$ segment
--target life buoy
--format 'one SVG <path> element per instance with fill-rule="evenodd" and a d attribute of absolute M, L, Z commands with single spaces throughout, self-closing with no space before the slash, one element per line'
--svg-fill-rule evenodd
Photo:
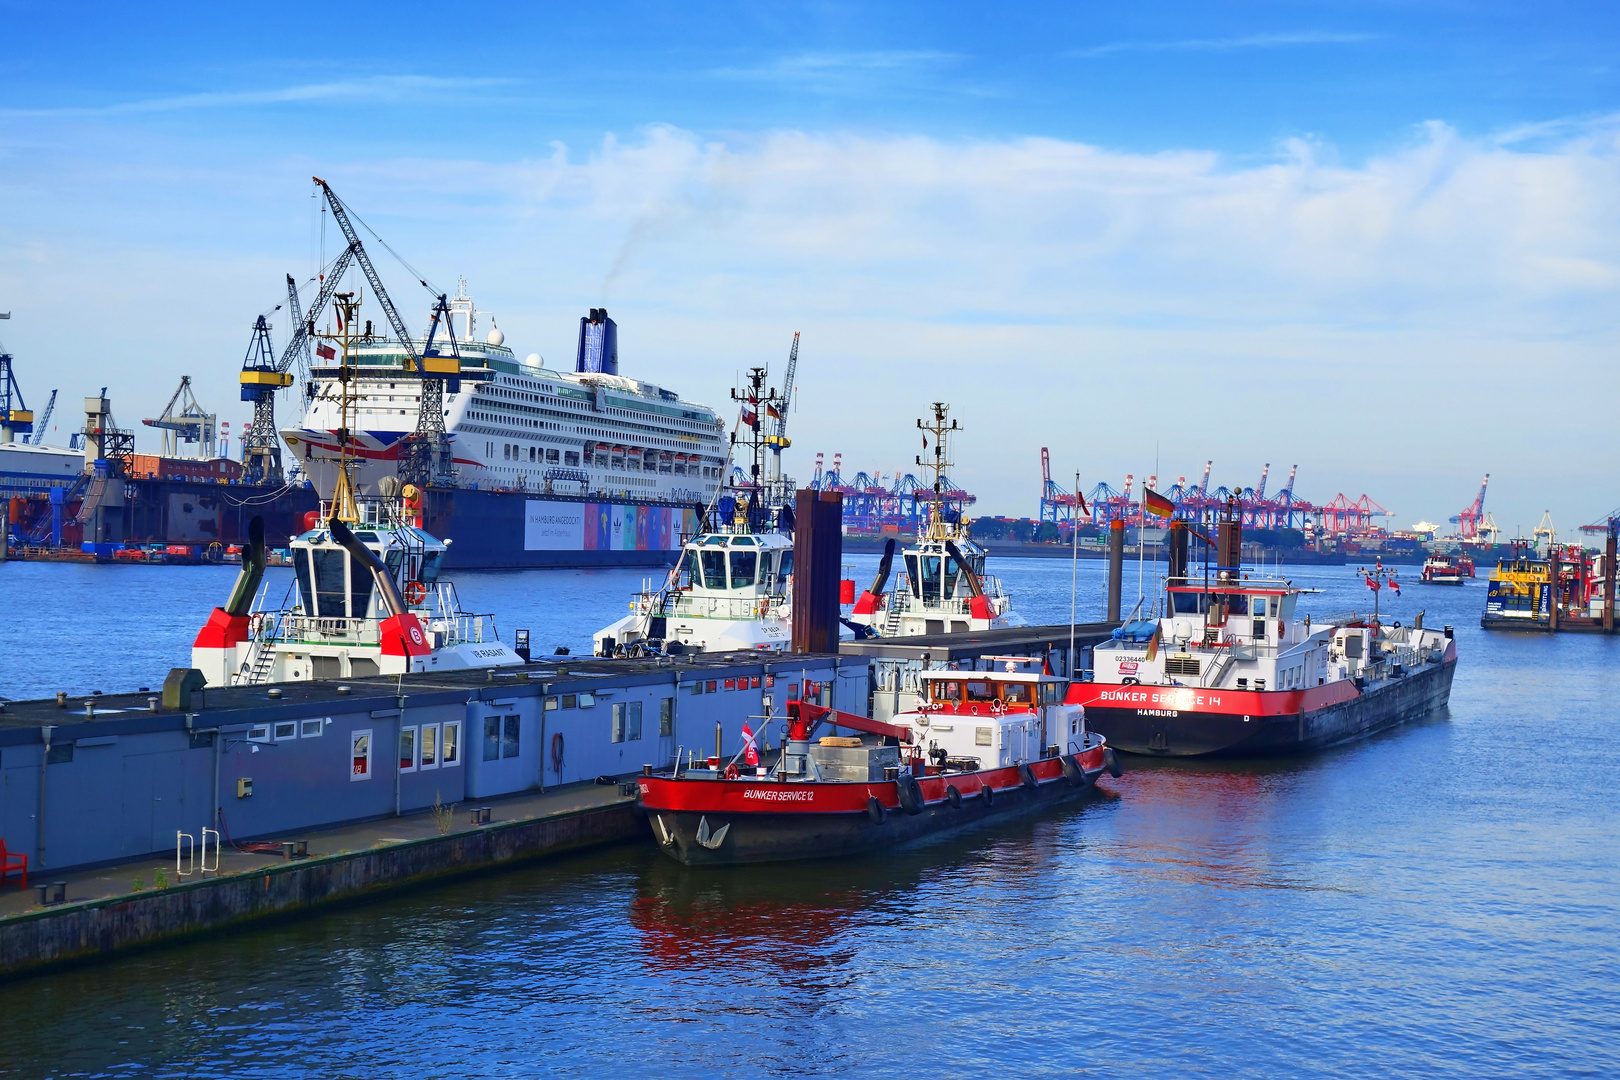
<path fill-rule="evenodd" d="M 551 755 L 553 771 L 559 774 L 563 760 L 564 750 L 564 735 L 560 732 L 556 732 L 553 737 L 551 744 Z"/>
<path fill-rule="evenodd" d="M 413 580 L 406 583 L 404 590 L 404 597 L 410 604 L 419 604 L 426 598 L 426 587 L 420 580 Z"/>
<path fill-rule="evenodd" d="M 921 813 L 924 808 L 923 796 L 916 778 L 909 773 L 901 773 L 896 781 L 897 793 L 901 808 L 907 815 L 916 815 Z"/>
<path fill-rule="evenodd" d="M 953 809 L 960 809 L 962 802 L 962 795 L 958 788 L 954 785 L 948 785 L 946 791 L 947 800 Z"/>
<path fill-rule="evenodd" d="M 883 803 L 874 796 L 868 798 L 867 809 L 867 814 L 874 824 L 882 825 L 886 819 L 886 808 Z"/>

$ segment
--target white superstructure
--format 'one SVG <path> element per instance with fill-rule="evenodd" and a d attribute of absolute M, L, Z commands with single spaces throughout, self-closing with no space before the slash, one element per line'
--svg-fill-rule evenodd
<path fill-rule="evenodd" d="M 730 452 L 721 419 L 713 410 L 654 384 L 616 374 L 616 354 L 608 370 L 559 371 L 546 367 L 538 353 L 519 361 L 496 326 L 480 339 L 477 334 L 477 310 L 463 288 L 450 303 L 449 331 L 461 360 L 460 375 L 447 381 L 443 402 L 458 486 L 571 495 L 600 494 L 636 500 L 708 504 L 724 480 Z M 378 339 L 355 346 L 354 362 L 358 370 L 356 442 L 349 451 L 361 460 L 355 480 L 360 492 L 372 492 L 383 477 L 395 475 L 406 438 L 417 428 L 421 381 L 407 370 L 408 356 L 399 342 Z M 305 412 L 298 425 L 281 432 L 296 459 L 318 488 L 329 490 L 340 425 L 335 360 L 316 361 L 305 390 Z M 587 342 L 583 327 L 577 367 L 601 367 L 598 342 Z M 442 335 L 435 344 L 441 354 L 450 351 Z"/>

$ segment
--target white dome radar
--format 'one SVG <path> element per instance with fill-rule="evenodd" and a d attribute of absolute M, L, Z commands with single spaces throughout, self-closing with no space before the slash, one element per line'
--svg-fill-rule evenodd
<path fill-rule="evenodd" d="M 500 346 L 504 344 L 505 336 L 492 319 L 492 328 L 486 338 L 487 343 L 492 346 Z"/>
<path fill-rule="evenodd" d="M 543 366 L 543 357 L 538 353 L 531 353 L 526 358 L 526 363 L 536 367 Z"/>

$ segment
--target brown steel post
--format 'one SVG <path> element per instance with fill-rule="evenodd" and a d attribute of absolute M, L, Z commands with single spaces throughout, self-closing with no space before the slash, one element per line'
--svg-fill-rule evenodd
<path fill-rule="evenodd" d="M 820 492 L 804 489 L 797 493 L 795 506 L 794 573 L 791 647 L 794 652 L 829 653 L 838 651 L 838 593 L 842 551 L 842 494 L 837 492 Z"/>
<path fill-rule="evenodd" d="M 1609 545 L 1604 550 L 1604 633 L 1614 633 L 1615 629 L 1615 535 L 1614 526 L 1609 527 Z"/>
<path fill-rule="evenodd" d="M 1106 621 L 1112 623 L 1120 621 L 1125 529 L 1124 522 L 1118 518 L 1110 522 L 1109 532 L 1107 598 Z"/>

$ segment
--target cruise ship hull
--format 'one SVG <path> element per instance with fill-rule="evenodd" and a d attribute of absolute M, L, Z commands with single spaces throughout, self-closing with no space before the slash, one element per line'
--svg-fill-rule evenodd
<path fill-rule="evenodd" d="M 1069 701 L 1085 705 L 1087 727 L 1104 735 L 1109 745 L 1122 752 L 1148 756 L 1177 757 L 1214 755 L 1245 756 L 1315 750 L 1358 739 L 1418 718 L 1447 706 L 1456 663 L 1455 651 L 1447 657 L 1362 693 L 1349 686 L 1320 688 L 1334 692 L 1314 701 L 1311 691 L 1252 692 L 1184 691 L 1178 688 L 1103 684 L 1076 684 Z M 1142 695 L 1142 701 L 1130 701 L 1128 695 Z"/>
<path fill-rule="evenodd" d="M 433 535 L 450 541 L 446 566 L 456 569 L 562 568 L 669 565 L 677 558 L 684 535 L 697 531 L 697 508 L 663 503 L 640 503 L 587 497 L 430 487 L 425 491 L 423 527 Z"/>

